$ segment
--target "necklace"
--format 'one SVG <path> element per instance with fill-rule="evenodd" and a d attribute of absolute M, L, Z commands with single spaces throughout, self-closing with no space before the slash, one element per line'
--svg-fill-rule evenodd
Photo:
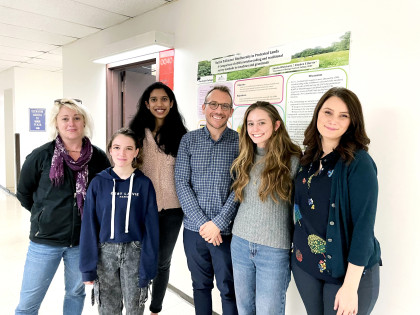
<path fill-rule="evenodd" d="M 79 153 L 82 151 L 78 150 L 66 150 L 69 152 Z"/>

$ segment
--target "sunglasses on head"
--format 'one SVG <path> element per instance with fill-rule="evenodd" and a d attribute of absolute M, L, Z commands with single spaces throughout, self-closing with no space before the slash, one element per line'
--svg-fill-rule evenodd
<path fill-rule="evenodd" d="M 79 103 L 82 104 L 82 100 L 74 98 L 72 99 L 58 99 L 54 100 L 55 103 L 66 104 L 72 104 L 71 100 L 72 101 L 74 101 Z"/>

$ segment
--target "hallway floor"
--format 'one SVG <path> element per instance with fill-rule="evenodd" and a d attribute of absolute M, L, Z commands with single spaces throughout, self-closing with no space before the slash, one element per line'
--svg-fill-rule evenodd
<path fill-rule="evenodd" d="M 0 314 L 13 314 L 19 298 L 19 294 L 27 248 L 29 241 L 28 237 L 29 233 L 29 212 L 22 207 L 17 199 L 0 188 L 0 261 L 1 265 L 0 306 Z M 62 314 L 62 304 L 64 293 L 63 269 L 61 264 L 54 278 L 41 307 L 39 314 L 44 315 Z M 194 314 L 194 309 L 191 305 L 174 293 L 168 290 L 163 305 L 162 315 L 177 314 Z M 90 293 L 91 287 L 87 287 L 86 291 L 87 295 L 85 302 L 84 315 L 98 314 L 96 306 L 90 306 Z M 145 314 L 149 314 L 147 302 Z"/>

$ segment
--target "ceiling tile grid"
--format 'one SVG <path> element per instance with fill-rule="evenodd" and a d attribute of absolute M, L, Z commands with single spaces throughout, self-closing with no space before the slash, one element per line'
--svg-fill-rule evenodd
<path fill-rule="evenodd" d="M 0 72 L 12 67 L 21 67 L 39 69 L 50 71 L 62 71 L 61 47 L 79 39 L 113 26 L 172 1 L 172 0 L 48 0 L 0 0 Z"/>

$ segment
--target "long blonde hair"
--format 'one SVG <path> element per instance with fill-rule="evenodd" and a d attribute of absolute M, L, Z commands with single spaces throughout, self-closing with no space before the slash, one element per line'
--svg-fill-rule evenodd
<path fill-rule="evenodd" d="M 299 146 L 293 143 L 288 134 L 284 124 L 276 108 L 271 103 L 259 101 L 251 105 L 245 112 L 243 123 L 240 133 L 239 148 L 239 155 L 234 161 L 231 168 L 231 173 L 235 180 L 231 188 L 235 191 L 235 200 L 242 202 L 244 198 L 243 191 L 250 179 L 249 175 L 251 170 L 254 165 L 256 146 L 252 141 L 248 135 L 247 128 L 247 119 L 250 112 L 257 108 L 263 110 L 268 113 L 274 128 L 276 121 L 280 121 L 280 125 L 278 129 L 273 131 L 265 146 L 266 152 L 265 156 L 261 162 L 265 164 L 261 176 L 260 186 L 258 191 L 260 198 L 263 202 L 270 196 L 274 202 L 279 203 L 279 199 L 291 202 L 293 184 L 293 180 L 291 176 L 291 160 L 292 156 L 301 157 L 301 150 Z"/>

